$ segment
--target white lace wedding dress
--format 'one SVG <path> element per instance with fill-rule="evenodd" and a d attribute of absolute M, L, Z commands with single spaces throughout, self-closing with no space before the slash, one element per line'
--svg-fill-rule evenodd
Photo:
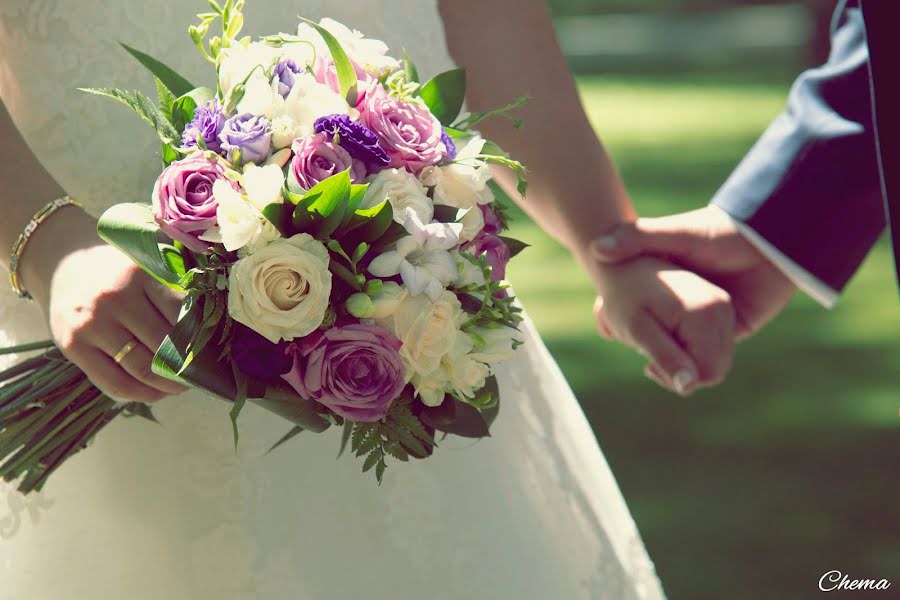
<path fill-rule="evenodd" d="M 498 374 L 504 403 L 492 437 L 476 443 L 450 436 L 432 459 L 389 468 L 381 488 L 349 456 L 335 461 L 340 431 L 301 436 L 267 457 L 262 453 L 288 429 L 283 421 L 251 405 L 242 413 L 240 451 L 234 453 L 226 403 L 193 393 L 157 404 L 158 427 L 141 419 L 119 419 L 53 477 L 42 495 L 24 498 L 0 482 L 0 599 L 192 600 L 269 599 L 497 599 L 662 598 L 662 591 L 632 519 L 575 397 L 529 321 L 525 323 L 527 343 Z M 153 134 L 122 107 L 77 92 L 75 87 L 115 85 L 153 91 L 149 76 L 117 44 L 118 39 L 161 58 L 194 81 L 209 83 L 185 29 L 206 6 L 201 0 L 1 0 L 0 5 L 0 95 L 37 156 L 64 187 L 96 213 L 113 202 L 147 199 L 159 166 Z M 313 19 L 330 16 L 387 41 L 395 51 L 408 47 L 423 73 L 434 74 L 451 66 L 434 0 L 251 0 L 245 10 L 250 34 L 290 30 L 299 12 Z M 47 334 L 36 308 L 4 291 L 0 293 L 0 345 L 45 338 Z"/>

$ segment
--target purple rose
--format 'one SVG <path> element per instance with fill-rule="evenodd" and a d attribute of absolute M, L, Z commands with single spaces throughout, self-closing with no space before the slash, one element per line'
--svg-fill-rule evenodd
<path fill-rule="evenodd" d="M 155 183 L 152 199 L 152 204 L 154 219 L 162 231 L 174 240 L 180 241 L 193 252 L 207 253 L 210 245 L 198 239 L 204 232 L 217 224 L 216 216 L 218 204 L 212 192 L 214 182 L 221 179 L 227 181 L 223 167 L 216 161 L 209 161 L 202 153 L 198 152 L 184 159 L 174 162 L 164 170 Z"/>
<path fill-rule="evenodd" d="M 247 113 L 230 118 L 226 121 L 219 137 L 222 143 L 222 148 L 228 155 L 237 150 L 241 151 L 243 163 L 253 162 L 258 164 L 262 162 L 268 157 L 271 147 L 272 132 L 269 121 L 265 116 L 257 116 Z"/>
<path fill-rule="evenodd" d="M 333 139 L 354 158 L 365 164 L 370 172 L 375 171 L 388 165 L 390 160 L 387 154 L 379 145 L 377 136 L 363 124 L 352 120 L 348 115 L 336 114 L 317 119 L 314 126 L 317 133 L 327 133 Z"/>
<path fill-rule="evenodd" d="M 289 345 L 287 351 L 294 359 L 293 369 L 283 377 L 303 398 L 316 400 L 340 415 L 355 422 L 375 422 L 384 417 L 393 402 L 405 388 L 405 372 L 399 352 L 402 343 L 385 329 L 373 325 L 353 324 L 317 332 Z"/>
<path fill-rule="evenodd" d="M 274 77 L 278 84 L 278 92 L 283 97 L 287 97 L 294 85 L 297 75 L 304 71 L 291 59 L 285 59 L 276 64 Z"/>
<path fill-rule="evenodd" d="M 476 257 L 484 254 L 487 265 L 491 267 L 491 279 L 494 281 L 499 281 L 505 278 L 505 270 L 510 258 L 510 251 L 508 246 L 498 237 L 491 234 L 481 233 L 472 243 L 472 251 Z"/>
<path fill-rule="evenodd" d="M 218 100 L 214 99 L 195 109 L 192 121 L 186 125 L 182 137 L 182 146 L 187 147 L 196 147 L 198 137 L 202 138 L 208 149 L 217 153 L 221 151 L 221 143 L 219 139 L 219 135 L 223 128 L 226 121 L 226 117 Z"/>
<path fill-rule="evenodd" d="M 426 107 L 417 104 L 403 102 L 390 96 L 380 87 L 369 92 L 361 109 L 361 121 L 378 136 L 380 145 L 387 153 L 391 160 L 389 168 L 406 168 L 415 174 L 428 166 L 439 164 L 446 156 L 446 149 L 442 141 L 443 128 L 439 122 Z"/>
<path fill-rule="evenodd" d="M 504 229 L 504 225 L 501 219 L 491 205 L 492 204 L 483 204 L 478 205 L 482 213 L 484 222 L 484 227 L 481 231 L 486 234 L 499 235 Z"/>
<path fill-rule="evenodd" d="M 446 129 L 442 129 L 442 135 L 441 140 L 444 144 L 446 149 L 446 160 L 451 161 L 455 160 L 458 154 L 457 148 L 454 142 L 450 136 L 447 132 Z"/>
<path fill-rule="evenodd" d="M 360 161 L 355 159 L 342 147 L 332 142 L 332 137 L 325 133 L 319 133 L 312 136 L 295 140 L 292 147 L 294 154 L 290 167 L 290 171 L 297 184 L 303 189 L 309 190 L 322 181 L 345 170 L 350 169 L 351 183 L 362 183 L 366 176 L 366 166 Z"/>

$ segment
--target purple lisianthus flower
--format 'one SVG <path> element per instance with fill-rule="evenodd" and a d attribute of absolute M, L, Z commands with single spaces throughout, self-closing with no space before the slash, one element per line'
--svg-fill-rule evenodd
<path fill-rule="evenodd" d="M 208 149 L 217 153 L 221 151 L 221 143 L 219 139 L 219 135 L 225 124 L 226 118 L 219 100 L 215 98 L 205 104 L 196 108 L 192 121 L 186 125 L 182 137 L 182 147 L 196 147 L 198 138 L 202 138 Z"/>
<path fill-rule="evenodd" d="M 275 66 L 274 77 L 278 84 L 278 92 L 283 97 L 287 97 L 294 85 L 297 75 L 304 71 L 302 70 L 293 59 L 283 59 Z"/>
<path fill-rule="evenodd" d="M 405 372 L 399 350 L 403 343 L 385 329 L 374 325 L 353 324 L 316 332 L 289 345 L 286 351 L 293 359 L 293 369 L 281 377 L 304 398 L 316 400 L 341 416 L 356 422 L 375 422 L 384 417 L 393 402 L 400 394 L 405 386 Z"/>
<path fill-rule="evenodd" d="M 228 154 L 240 149 L 243 163 L 253 162 L 258 164 L 264 161 L 269 155 L 271 148 L 272 131 L 269 120 L 264 116 L 258 116 L 247 113 L 230 118 L 226 121 L 220 134 L 221 148 Z"/>
<path fill-rule="evenodd" d="M 414 173 L 418 173 L 426 167 L 436 165 L 442 162 L 446 156 L 446 149 L 442 141 L 443 128 L 437 118 L 425 107 L 418 104 L 401 101 L 388 95 L 384 88 L 380 86 L 368 92 L 365 102 L 360 108 L 362 123 L 378 136 L 379 144 L 387 153 L 391 160 L 388 166 L 392 168 L 405 168 Z"/>
<path fill-rule="evenodd" d="M 495 235 L 489 234 L 482 232 L 472 243 L 471 250 L 475 256 L 484 255 L 486 264 L 491 268 L 491 279 L 494 281 L 502 281 L 505 277 L 505 270 L 510 258 L 510 249 L 500 238 Z"/>
<path fill-rule="evenodd" d="M 174 162 L 161 173 L 155 184 L 152 196 L 152 210 L 155 221 L 166 235 L 182 243 L 190 250 L 201 253 L 207 253 L 211 244 L 198 239 L 203 233 L 217 224 L 217 213 L 218 203 L 213 193 L 213 185 L 218 180 L 224 180 L 236 186 L 226 178 L 224 168 L 218 161 L 210 161 L 202 153 L 198 152 L 184 159 Z"/>
<path fill-rule="evenodd" d="M 451 161 L 455 160 L 458 154 L 458 151 L 456 145 L 451 137 L 445 129 L 443 129 L 441 140 L 444 144 L 446 149 L 446 160 Z"/>
<path fill-rule="evenodd" d="M 332 142 L 332 137 L 325 133 L 319 133 L 312 136 L 295 140 L 291 147 L 294 154 L 290 167 L 291 176 L 300 188 L 309 190 L 322 181 L 350 168 L 351 183 L 362 183 L 366 176 L 366 167 L 362 162 L 353 158 L 346 149 Z"/>
<path fill-rule="evenodd" d="M 377 136 L 363 124 L 353 120 L 346 114 L 336 114 L 319 118 L 314 124 L 316 133 L 325 133 L 337 138 L 337 142 L 354 158 L 364 163 L 371 172 L 387 166 L 390 162 L 388 155 L 379 145 Z"/>

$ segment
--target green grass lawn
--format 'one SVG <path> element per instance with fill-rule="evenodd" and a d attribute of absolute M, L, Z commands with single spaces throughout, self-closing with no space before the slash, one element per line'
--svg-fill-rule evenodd
<path fill-rule="evenodd" d="M 510 278 L 580 399 L 622 487 L 671 599 L 790 599 L 818 597 L 818 577 L 834 568 L 858 578 L 887 578 L 900 587 L 900 309 L 888 246 L 882 240 L 833 312 L 800 296 L 773 325 L 740 348 L 728 383 L 685 400 L 666 393 L 641 377 L 642 360 L 626 349 L 597 338 L 590 311 L 594 292 L 568 253 L 522 217 L 514 227 L 513 235 L 533 245 L 510 268 Z M 644 77 L 586 78 L 579 80 L 592 122 L 616 159 L 640 214 L 654 216 L 703 206 L 771 119 L 782 109 L 789 82 L 766 84 L 673 75 L 664 80 Z"/>

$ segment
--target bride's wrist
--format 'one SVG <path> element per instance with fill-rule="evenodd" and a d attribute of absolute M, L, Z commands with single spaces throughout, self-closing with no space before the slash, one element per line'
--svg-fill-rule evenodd
<path fill-rule="evenodd" d="M 19 260 L 18 273 L 22 287 L 40 304 L 44 304 L 48 295 L 53 275 L 59 263 L 68 255 L 79 250 L 103 244 L 96 232 L 96 220 L 75 205 L 68 205 L 61 208 L 51 215 L 31 234 Z"/>

